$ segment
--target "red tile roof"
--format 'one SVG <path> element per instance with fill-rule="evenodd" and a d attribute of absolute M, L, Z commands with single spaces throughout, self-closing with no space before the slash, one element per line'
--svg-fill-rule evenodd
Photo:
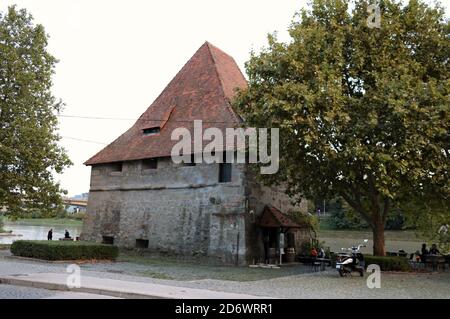
<path fill-rule="evenodd" d="M 260 222 L 260 227 L 269 227 L 276 228 L 280 227 L 289 228 L 301 228 L 301 225 L 293 221 L 290 217 L 283 213 L 273 206 L 267 205 L 264 209 Z"/>
<path fill-rule="evenodd" d="M 233 58 L 216 47 L 206 41 L 197 51 L 178 73 L 153 103 L 141 116 L 134 125 L 117 139 L 87 161 L 84 165 L 90 165 L 140 159 L 170 156 L 171 148 L 178 141 L 171 141 L 171 134 L 174 129 L 180 127 L 185 127 L 189 129 L 193 138 L 193 120 L 203 120 L 203 129 L 210 127 L 217 127 L 224 132 L 225 128 L 238 126 L 241 121 L 239 117 L 230 106 L 230 102 L 234 95 L 236 88 L 246 88 L 247 82 Z M 143 135 L 144 128 L 160 127 L 160 133 L 148 136 Z"/>

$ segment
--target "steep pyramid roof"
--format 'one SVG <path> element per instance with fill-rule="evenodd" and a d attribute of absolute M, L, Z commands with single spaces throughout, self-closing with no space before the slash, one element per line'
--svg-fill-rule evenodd
<path fill-rule="evenodd" d="M 233 58 L 216 47 L 206 42 L 196 52 L 146 111 L 141 116 L 131 128 L 85 163 L 87 165 L 116 162 L 121 161 L 170 156 L 171 148 L 178 141 L 171 141 L 171 134 L 174 129 L 180 127 L 188 127 L 193 137 L 193 120 L 203 120 L 203 129 L 210 127 L 217 127 L 223 131 L 227 127 L 235 127 L 240 123 L 240 119 L 230 106 L 230 102 L 234 95 L 236 88 L 244 88 L 247 84 L 245 79 Z M 144 129 L 160 128 L 148 135 L 143 134 Z"/>

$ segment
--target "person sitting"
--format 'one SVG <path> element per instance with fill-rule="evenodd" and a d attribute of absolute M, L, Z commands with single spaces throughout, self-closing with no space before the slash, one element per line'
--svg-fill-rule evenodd
<path fill-rule="evenodd" d="M 313 247 L 311 251 L 311 257 L 316 258 L 317 258 L 318 254 L 318 253 L 315 247 Z"/>
<path fill-rule="evenodd" d="M 434 255 L 439 255 L 440 253 L 440 252 L 437 247 L 436 244 L 432 244 L 432 246 L 429 252 L 429 254 Z"/>
<path fill-rule="evenodd" d="M 320 250 L 318 254 L 318 258 L 325 258 L 325 252 L 323 248 L 320 248 Z"/>
<path fill-rule="evenodd" d="M 414 255 L 415 259 L 416 262 L 420 262 L 421 260 L 421 255 L 419 250 L 417 250 Z"/>
<path fill-rule="evenodd" d="M 67 229 L 65 231 L 65 237 L 63 238 L 67 239 L 70 239 L 71 238 L 69 233 Z"/>

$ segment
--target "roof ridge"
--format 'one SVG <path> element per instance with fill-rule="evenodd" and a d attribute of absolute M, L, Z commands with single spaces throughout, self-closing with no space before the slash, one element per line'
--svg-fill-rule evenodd
<path fill-rule="evenodd" d="M 222 78 L 218 69 L 216 60 L 212 52 L 212 48 L 219 51 L 224 54 L 231 59 L 236 63 L 233 57 L 230 55 L 226 53 L 209 42 L 207 40 L 205 43 L 207 46 L 209 54 L 213 62 L 214 68 L 217 76 L 221 84 L 220 89 L 225 101 L 227 101 L 225 108 L 232 116 L 236 122 L 236 124 L 240 124 L 241 122 L 240 117 L 239 117 L 231 106 L 228 98 L 225 93 L 224 86 L 224 82 Z"/>

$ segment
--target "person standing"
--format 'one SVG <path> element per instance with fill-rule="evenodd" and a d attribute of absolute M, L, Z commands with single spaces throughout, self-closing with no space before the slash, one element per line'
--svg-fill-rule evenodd
<path fill-rule="evenodd" d="M 48 231 L 47 240 L 51 241 L 53 237 L 53 230 L 51 229 Z"/>
<path fill-rule="evenodd" d="M 426 257 L 429 253 L 429 252 L 426 247 L 426 244 L 424 243 L 422 244 L 421 255 L 421 259 L 422 263 L 426 263 Z"/>

